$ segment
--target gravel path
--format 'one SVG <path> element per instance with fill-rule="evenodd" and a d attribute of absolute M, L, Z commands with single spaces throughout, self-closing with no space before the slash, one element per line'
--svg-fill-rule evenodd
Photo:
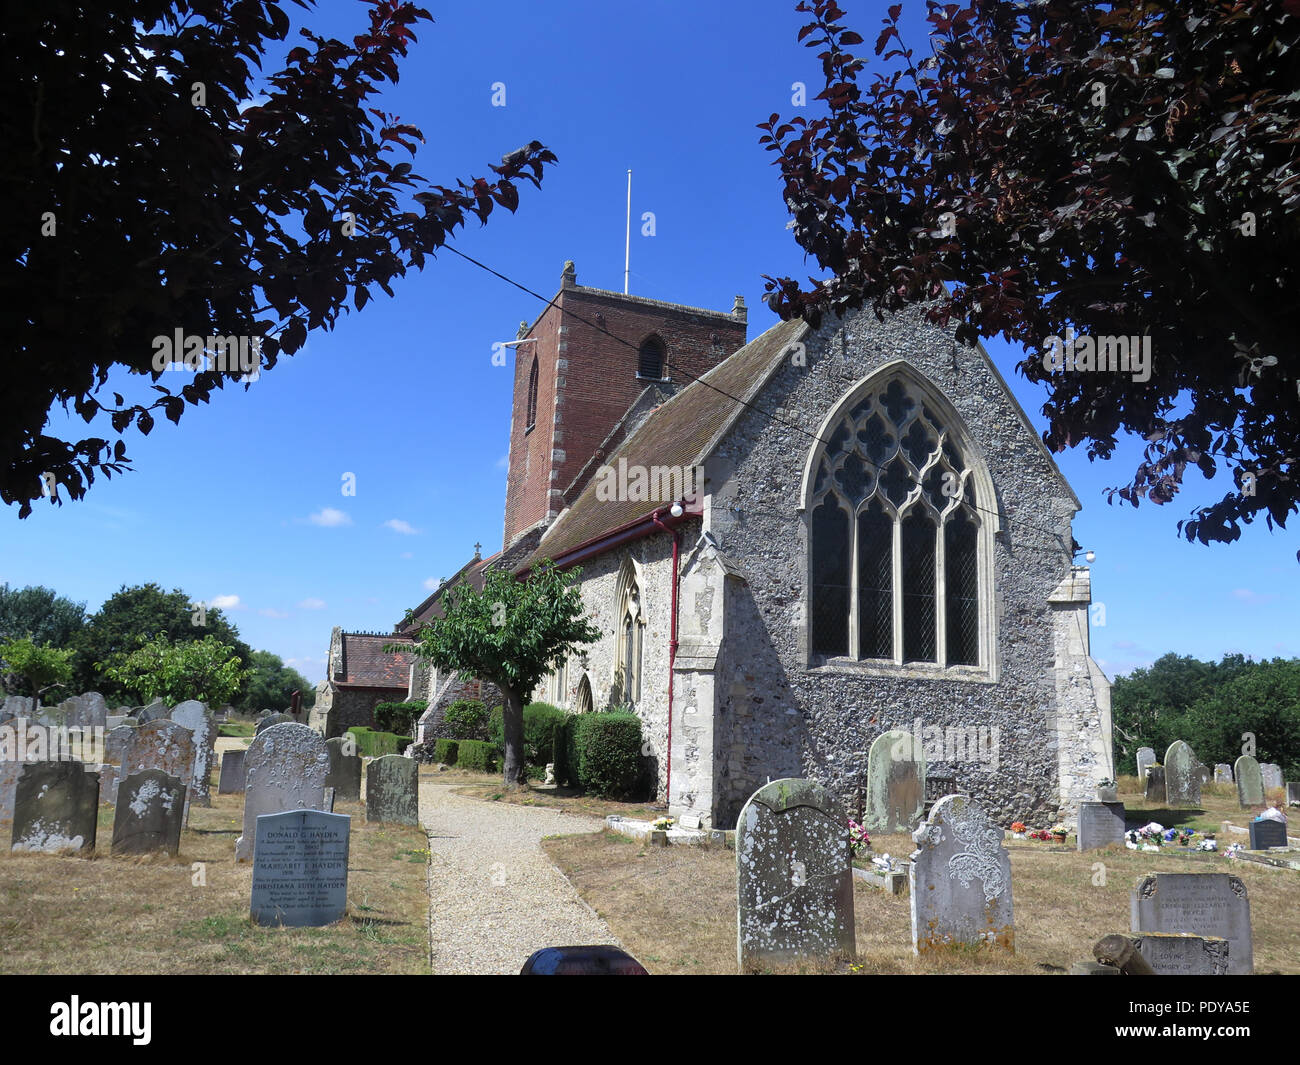
<path fill-rule="evenodd" d="M 549 946 L 604 943 L 620 945 L 602 920 L 580 897 L 540 848 L 544 836 L 599 831 L 603 825 L 599 819 L 504 803 L 485 802 L 451 794 L 453 786 L 420 782 L 420 822 L 429 835 L 431 856 L 429 880 L 432 973 L 438 974 L 516 974 L 533 951 Z"/>

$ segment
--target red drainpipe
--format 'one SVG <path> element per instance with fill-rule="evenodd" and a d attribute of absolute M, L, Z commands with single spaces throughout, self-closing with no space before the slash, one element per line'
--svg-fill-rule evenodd
<path fill-rule="evenodd" d="M 671 807 L 671 746 L 673 715 L 673 685 L 675 657 L 678 646 L 677 630 L 678 618 L 678 575 L 680 534 L 678 528 L 669 529 L 661 520 L 661 511 L 656 511 L 652 516 L 653 522 L 666 532 L 671 532 L 673 539 L 673 556 L 669 658 L 668 693 L 668 724 L 666 778 L 666 794 L 667 806 Z"/>

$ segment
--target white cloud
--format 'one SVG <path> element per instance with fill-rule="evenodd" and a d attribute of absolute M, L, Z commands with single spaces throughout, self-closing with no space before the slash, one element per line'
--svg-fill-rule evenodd
<path fill-rule="evenodd" d="M 286 618 L 290 616 L 287 612 L 280 611 L 273 608 L 263 608 L 258 610 L 258 614 L 265 617 L 279 619 Z"/>
<path fill-rule="evenodd" d="M 400 534 L 407 535 L 414 535 L 418 534 L 418 530 L 405 521 L 400 519 L 389 519 L 383 523 L 383 527 L 388 528 Z"/>
<path fill-rule="evenodd" d="M 426 590 L 433 591 L 437 589 L 441 583 L 441 579 L 432 577 L 427 579 L 423 582 L 423 586 Z"/>
<path fill-rule="evenodd" d="M 209 605 L 215 609 L 231 610 L 243 608 L 238 595 L 222 595 L 213 597 Z"/>
<path fill-rule="evenodd" d="M 344 512 L 333 508 L 326 507 L 320 511 L 309 516 L 308 521 L 316 525 L 324 527 L 338 527 L 352 524 L 352 518 Z"/>
<path fill-rule="evenodd" d="M 403 559 L 413 559 L 413 552 L 403 552 L 399 557 Z"/>
<path fill-rule="evenodd" d="M 308 598 L 298 603 L 299 608 L 309 610 L 321 610 L 326 608 L 326 602 L 318 598 Z"/>
<path fill-rule="evenodd" d="M 509 455 L 507 454 L 500 457 L 495 464 L 496 468 L 500 470 L 507 470 L 509 466 Z"/>
<path fill-rule="evenodd" d="M 1236 599 L 1249 605 L 1260 605 L 1271 602 L 1277 598 L 1276 594 L 1262 593 L 1258 593 L 1252 590 L 1243 588 L 1233 589 L 1231 594 Z"/>

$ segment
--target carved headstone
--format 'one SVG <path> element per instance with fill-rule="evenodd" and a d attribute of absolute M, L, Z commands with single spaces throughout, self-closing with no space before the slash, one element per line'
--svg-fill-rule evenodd
<path fill-rule="evenodd" d="M 3 711 L 13 717 L 29 718 L 34 715 L 36 707 L 36 701 L 34 697 L 26 697 L 14 695 L 5 696 Z"/>
<path fill-rule="evenodd" d="M 297 809 L 322 810 L 324 805 L 324 788 L 329 766 L 328 754 L 323 737 L 307 726 L 294 723 L 283 723 L 269 726 L 255 737 L 247 753 L 243 833 L 236 843 L 236 861 L 247 861 L 254 857 L 257 819 L 259 815 Z"/>
<path fill-rule="evenodd" d="M 137 722 L 141 726 L 153 721 L 169 718 L 169 711 L 162 699 L 155 699 L 147 706 L 139 710 L 135 715 Z"/>
<path fill-rule="evenodd" d="M 327 779 L 327 786 L 334 787 L 337 799 L 359 801 L 362 773 L 362 760 L 360 755 L 356 753 L 355 738 L 350 736 L 327 739 L 326 744 L 330 760 L 330 770 Z M 354 753 L 343 753 L 348 750 Z"/>
<path fill-rule="evenodd" d="M 188 700 L 178 704 L 171 712 L 170 719 L 190 730 L 193 735 L 195 750 L 193 767 L 188 782 L 189 800 L 203 806 L 210 806 L 210 778 L 215 759 L 215 742 L 217 731 L 214 717 L 203 702 L 195 700 Z"/>
<path fill-rule="evenodd" d="M 117 800 L 117 790 L 121 775 L 121 763 L 127 745 L 137 730 L 133 727 L 120 725 L 108 730 L 105 740 L 105 764 L 100 767 L 100 804 L 114 805 Z"/>
<path fill-rule="evenodd" d="M 1137 948 L 1158 975 L 1228 975 L 1230 945 L 1227 940 L 1217 937 L 1152 932 L 1136 936 Z"/>
<path fill-rule="evenodd" d="M 1137 773 L 1139 781 L 1145 783 L 1147 769 L 1157 761 L 1154 749 L 1150 747 L 1140 747 L 1136 753 Z"/>
<path fill-rule="evenodd" d="M 1264 804 L 1264 792 L 1262 776 L 1259 764 L 1254 757 L 1243 755 L 1236 759 L 1234 766 L 1234 777 L 1237 784 L 1239 804 L 1245 808 Z"/>
<path fill-rule="evenodd" d="M 1270 819 L 1251 821 L 1248 826 L 1249 850 L 1263 850 L 1273 847 L 1287 847 L 1287 823 Z"/>
<path fill-rule="evenodd" d="M 912 934 L 915 953 L 923 953 L 958 944 L 981 945 L 1015 952 L 1010 855 L 1002 845 L 1003 831 L 989 820 L 984 811 L 967 797 L 954 795 L 939 799 L 926 822 L 912 835 L 919 848 L 912 856 L 909 871 Z"/>
<path fill-rule="evenodd" d="M 1125 808 L 1122 802 L 1081 802 L 1079 806 L 1077 840 L 1078 851 L 1084 851 L 1112 845 L 1123 845 L 1125 829 Z"/>
<path fill-rule="evenodd" d="M 1214 782 L 1217 784 L 1229 784 L 1233 783 L 1233 777 L 1232 766 L 1227 764 L 1216 764 L 1214 768 Z"/>
<path fill-rule="evenodd" d="M 225 751 L 221 756 L 218 794 L 241 794 L 245 793 L 246 767 L 247 749 L 234 749 Z"/>
<path fill-rule="evenodd" d="M 738 962 L 742 972 L 766 964 L 855 955 L 852 873 L 846 817 L 825 789 L 810 780 L 784 778 L 765 785 L 753 794 L 740 813 L 735 840 L 737 872 Z"/>
<path fill-rule="evenodd" d="M 16 784 L 21 770 L 33 750 L 28 741 L 28 734 L 35 731 L 28 717 L 16 716 L 0 724 L 0 846 L 8 847 L 11 839 Z M 10 695 L 9 699 L 19 698 Z"/>
<path fill-rule="evenodd" d="M 119 784 L 112 839 L 112 854 L 139 854 L 159 852 L 174 856 L 178 853 L 184 818 L 187 785 L 183 779 L 155 769 L 147 769 L 124 778 Z"/>
<path fill-rule="evenodd" d="M 1199 764 L 1190 745 L 1181 740 L 1176 740 L 1167 749 L 1164 764 L 1167 803 L 1170 807 L 1199 806 L 1201 802 L 1201 779 L 1198 768 Z"/>
<path fill-rule="evenodd" d="M 281 713 L 273 713 L 261 718 L 258 722 L 255 729 L 255 737 L 262 734 L 266 729 L 279 724 L 289 723 L 293 723 L 293 718 L 289 715 Z"/>
<path fill-rule="evenodd" d="M 192 732 L 184 726 L 162 717 L 143 724 L 136 729 L 126 742 L 123 749 L 121 767 L 117 775 L 119 781 L 146 769 L 157 769 L 169 775 L 189 781 L 193 771 L 194 757 L 194 738 Z M 188 817 L 188 798 L 185 816 Z"/>
<path fill-rule="evenodd" d="M 1282 787 L 1284 783 L 1282 770 L 1279 765 L 1271 763 L 1260 763 L 1260 769 L 1261 779 L 1264 789 L 1268 790 Z"/>
<path fill-rule="evenodd" d="M 1139 878 L 1131 896 L 1131 928 L 1133 932 L 1186 933 L 1198 936 L 1223 938 L 1229 942 L 1228 969 L 1229 974 L 1248 974 L 1253 972 L 1253 946 L 1249 902 L 1245 885 L 1239 877 L 1221 873 L 1156 873 Z"/>
<path fill-rule="evenodd" d="M 1153 765 L 1148 768 L 1146 777 L 1145 798 L 1149 801 L 1163 802 L 1167 801 L 1167 796 L 1165 780 L 1165 771 L 1163 766 Z"/>
<path fill-rule="evenodd" d="M 97 829 L 99 782 L 98 773 L 86 772 L 81 763 L 73 761 L 23 763 L 15 788 L 11 838 L 13 851 L 38 851 L 56 853 L 68 849 L 86 852 L 94 849 Z"/>
<path fill-rule="evenodd" d="M 398 755 L 387 755 L 371 760 L 366 767 L 366 821 L 371 822 L 388 822 L 411 825 L 418 825 L 418 765 L 414 760 Z"/>
<path fill-rule="evenodd" d="M 911 832 L 924 814 L 926 767 L 922 751 L 915 748 L 913 734 L 900 730 L 891 730 L 882 734 L 871 745 L 868 764 L 867 799 L 865 818 L 868 831 L 882 833 Z"/>
<path fill-rule="evenodd" d="M 324 926 L 342 919 L 346 911 L 350 820 L 348 816 L 309 810 L 298 810 L 258 816 L 251 894 L 251 914 L 254 924 L 296 927 Z"/>

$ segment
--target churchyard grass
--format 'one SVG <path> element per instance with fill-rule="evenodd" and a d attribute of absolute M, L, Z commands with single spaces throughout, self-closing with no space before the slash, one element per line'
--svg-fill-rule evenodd
<path fill-rule="evenodd" d="M 229 721 L 218 724 L 218 736 L 230 738 L 253 738 L 255 734 L 256 724 L 252 722 L 245 722 Z"/>
<path fill-rule="evenodd" d="M 1256 973 L 1300 973 L 1300 930 L 1293 917 L 1300 909 L 1300 873 L 1227 860 L 1218 854 L 1193 855 L 1144 853 L 1117 847 L 1087 852 L 1007 838 L 1012 866 L 1016 951 L 1014 957 L 967 950 L 915 959 L 911 947 L 909 898 L 895 897 L 856 881 L 854 891 L 858 958 L 855 973 L 1065 974 L 1074 961 L 1092 958 L 1091 945 L 1105 933 L 1129 931 L 1129 894 L 1139 876 L 1151 872 L 1230 872 L 1244 880 L 1250 897 Z M 543 848 L 628 949 L 654 974 L 736 972 L 736 865 L 734 852 L 722 847 L 650 846 L 607 831 L 603 834 L 557 837 L 544 841 Z M 907 835 L 873 836 L 874 852 L 907 858 L 914 846 Z"/>
<path fill-rule="evenodd" d="M 313 928 L 260 928 L 249 923 L 252 864 L 234 862 L 234 841 L 241 831 L 243 795 L 217 795 L 213 786 L 212 807 L 193 806 L 178 859 L 109 857 L 114 810 L 100 806 L 97 855 L 93 859 L 37 854 L 0 854 L 0 972 L 28 974 L 324 974 L 335 973 L 416 974 L 428 972 L 427 836 L 419 827 L 366 823 L 363 803 L 338 802 L 334 811 L 352 816 L 348 884 L 348 916 L 336 925 Z"/>
<path fill-rule="evenodd" d="M 642 802 L 622 802 L 585 795 L 573 789 L 534 785 L 512 792 L 504 789 L 499 775 L 491 784 L 473 784 L 457 789 L 457 794 L 489 801 L 499 801 L 528 806 L 544 807 L 578 815 L 603 817 L 615 815 L 637 820 L 651 820 L 665 815 L 664 807 L 654 807 Z"/>

